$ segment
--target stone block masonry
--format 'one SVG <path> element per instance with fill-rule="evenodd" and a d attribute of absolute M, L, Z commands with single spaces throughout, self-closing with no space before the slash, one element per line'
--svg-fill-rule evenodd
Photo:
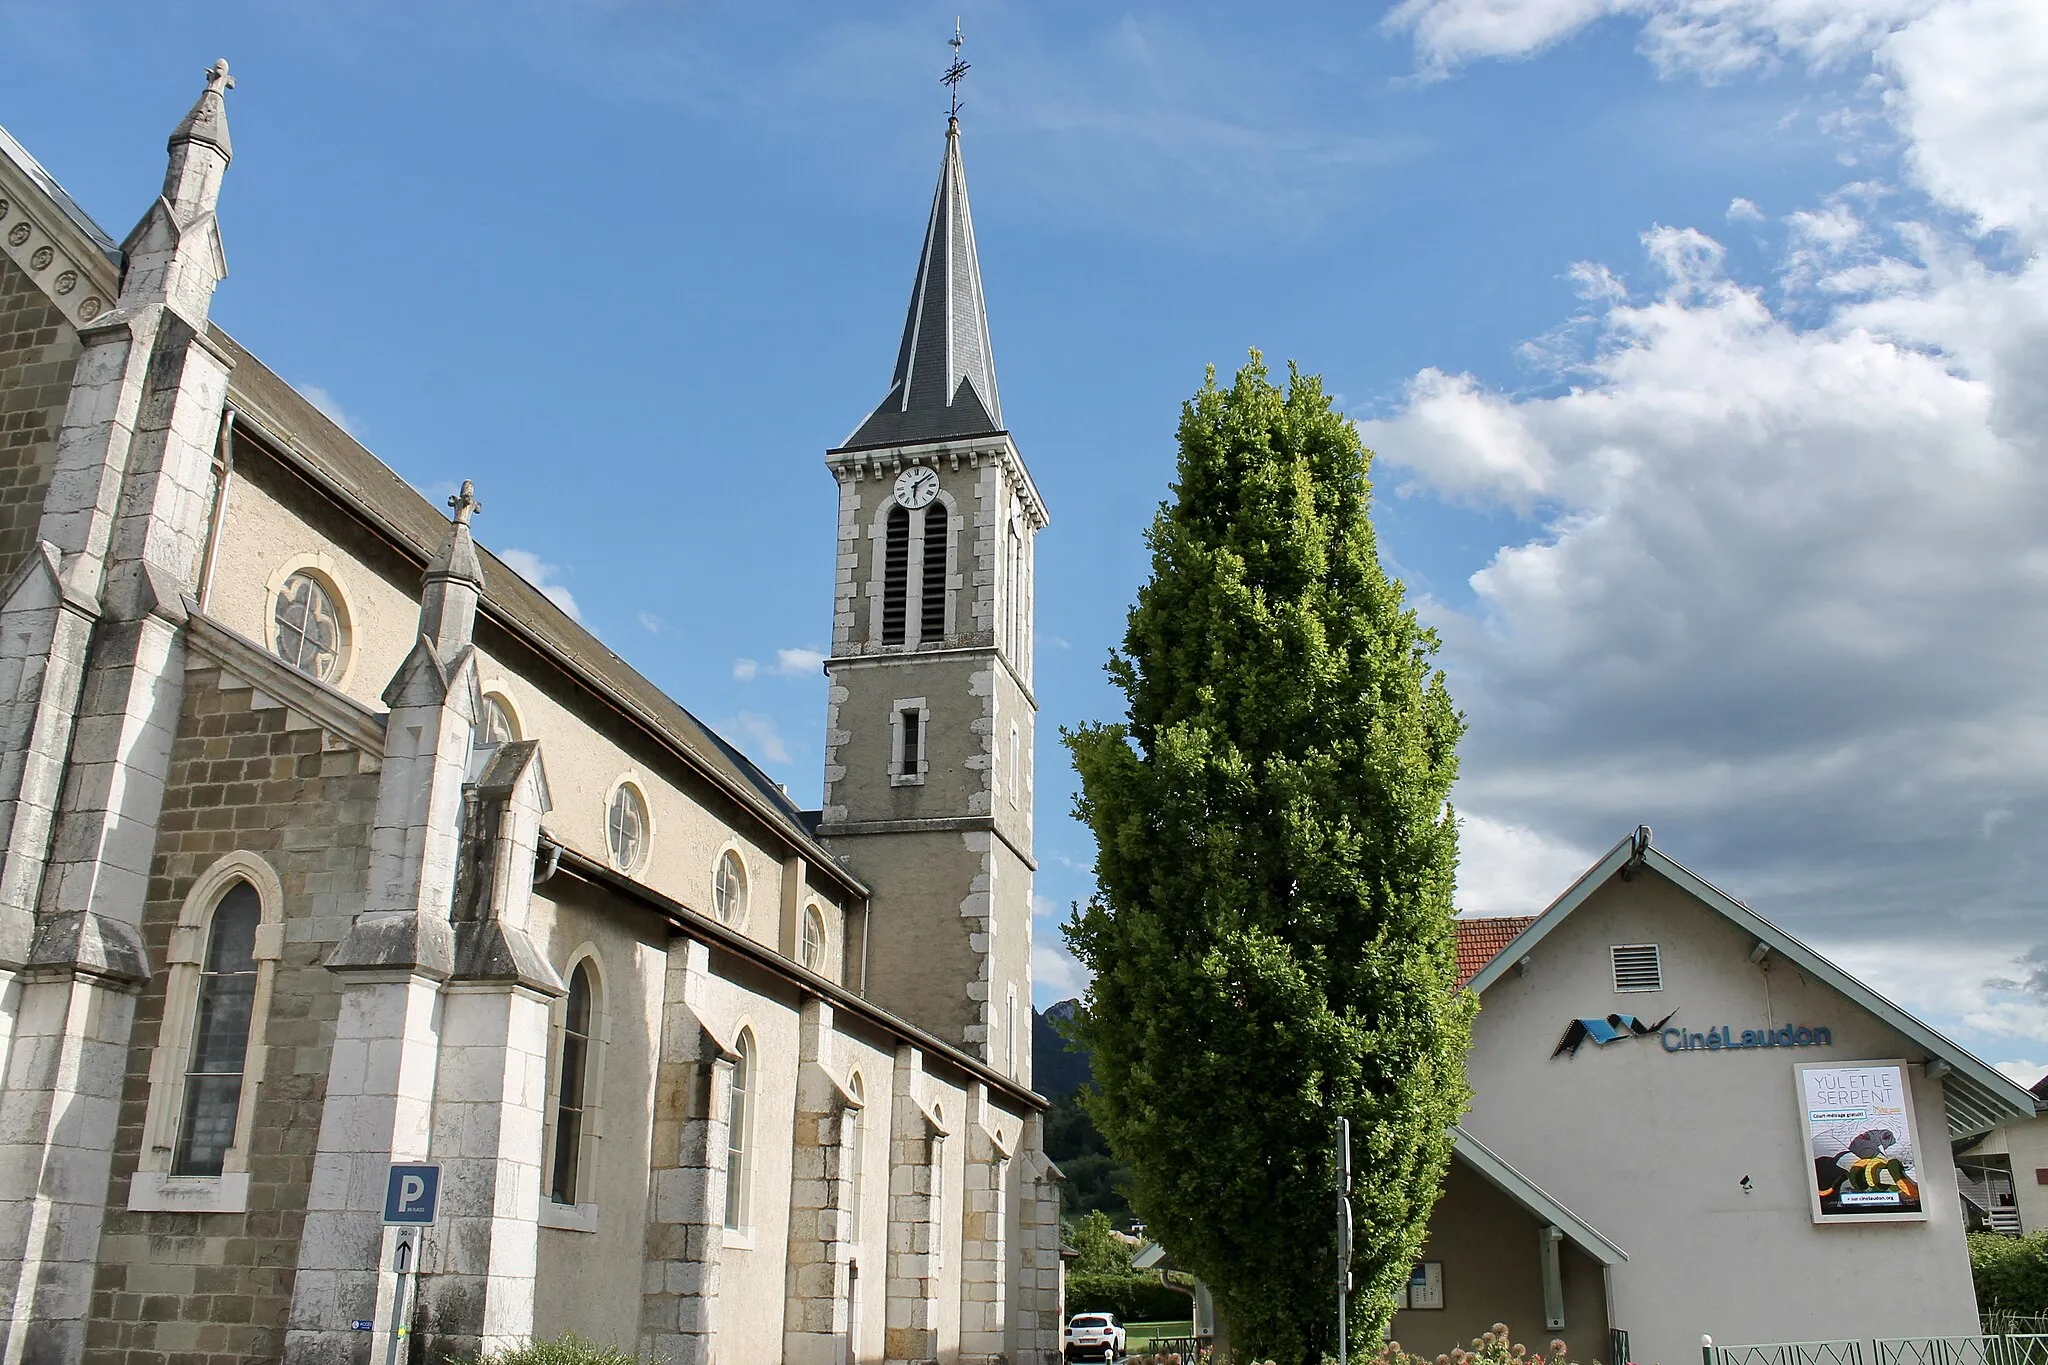
<path fill-rule="evenodd" d="M 12 576 L 34 539 L 44 495 L 54 462 L 56 441 L 80 349 L 78 334 L 55 304 L 10 260 L 0 254 L 0 582 Z"/>
<path fill-rule="evenodd" d="M 143 937 L 156 973 L 135 1003 L 135 1022 L 118 1112 L 118 1132 L 83 1359 L 87 1365 L 126 1365 L 138 1358 L 174 1362 L 277 1359 L 281 1352 L 341 992 L 337 979 L 320 965 L 366 897 L 367 844 L 377 781 L 375 758 L 349 748 L 232 675 L 202 662 L 188 672 L 144 916 Z M 249 852 L 273 867 L 285 891 L 284 942 L 263 1037 L 264 1060 L 245 1162 L 250 1180 L 246 1213 L 139 1212 L 126 1207 L 143 1142 L 153 1052 L 165 1017 L 165 962 L 183 902 L 194 881 L 225 854 Z"/>

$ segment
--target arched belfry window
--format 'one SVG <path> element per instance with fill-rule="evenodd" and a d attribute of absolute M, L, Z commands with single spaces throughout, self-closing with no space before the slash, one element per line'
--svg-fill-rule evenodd
<path fill-rule="evenodd" d="M 948 570 L 949 511 L 943 503 L 935 501 L 925 509 L 922 543 L 922 591 L 920 632 L 922 641 L 939 641 L 946 633 L 946 590 Z"/>
<path fill-rule="evenodd" d="M 588 960 L 579 963 L 571 975 L 565 1002 L 559 1056 L 554 1145 L 549 1197 L 558 1204 L 578 1204 L 588 1127 L 592 1054 L 597 1016 L 596 985 Z"/>
<path fill-rule="evenodd" d="M 909 511 L 899 504 L 891 508 L 887 516 L 884 545 L 882 641 L 885 645 L 903 644 L 906 632 L 911 520 Z"/>
<path fill-rule="evenodd" d="M 171 1173 L 177 1176 L 220 1176 L 226 1153 L 235 1143 L 258 977 L 255 949 L 262 908 L 257 890 L 246 881 L 234 882 L 213 911 L 200 971 L 197 1010 L 185 1075 L 184 1102 Z"/>

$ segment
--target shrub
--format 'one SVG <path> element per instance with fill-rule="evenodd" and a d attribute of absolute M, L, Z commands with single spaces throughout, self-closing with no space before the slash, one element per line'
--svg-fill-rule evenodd
<path fill-rule="evenodd" d="M 1473 1339 L 1470 1348 L 1456 1348 L 1433 1359 L 1409 1354 L 1395 1341 L 1386 1342 L 1374 1360 L 1374 1365 L 1547 1365 L 1572 1365 L 1567 1343 L 1555 1338 L 1548 1343 L 1548 1351 L 1531 1352 L 1522 1344 L 1513 1342 L 1506 1324 L 1496 1323 L 1482 1337 Z"/>
<path fill-rule="evenodd" d="M 641 1357 L 616 1346 L 604 1346 L 584 1340 L 572 1333 L 552 1340 L 533 1342 L 522 1348 L 483 1358 L 481 1365 L 658 1365 L 658 1362 L 643 1362 Z"/>
<path fill-rule="evenodd" d="M 1112 1312 L 1120 1322 L 1179 1320 L 1190 1317 L 1192 1297 L 1187 1290 L 1160 1283 L 1157 1279 L 1142 1275 L 1112 1275 L 1078 1272 L 1069 1275 L 1067 1283 L 1067 1313 Z"/>
<path fill-rule="evenodd" d="M 1980 1311 L 1985 1314 L 2048 1315 L 2048 1231 L 2021 1237 L 2010 1237 L 1994 1233 L 1971 1233 L 1968 1238 L 1968 1250 Z"/>

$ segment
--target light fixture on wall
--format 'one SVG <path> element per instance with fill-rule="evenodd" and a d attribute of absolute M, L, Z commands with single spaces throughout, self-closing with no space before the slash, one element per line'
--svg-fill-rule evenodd
<path fill-rule="evenodd" d="M 1754 1188 L 1752 1180 L 1750 1176 L 1746 1174 L 1740 1178 L 1739 1184 L 1745 1194 L 1753 1193 Z"/>

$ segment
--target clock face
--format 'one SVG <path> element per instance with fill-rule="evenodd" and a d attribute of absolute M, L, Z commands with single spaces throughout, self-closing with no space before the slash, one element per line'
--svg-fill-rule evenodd
<path fill-rule="evenodd" d="M 924 508 L 934 500 L 939 488 L 939 477 L 937 472 L 931 468 L 919 466 L 905 470 L 896 481 L 894 489 L 895 498 L 900 505 L 912 510 Z"/>

